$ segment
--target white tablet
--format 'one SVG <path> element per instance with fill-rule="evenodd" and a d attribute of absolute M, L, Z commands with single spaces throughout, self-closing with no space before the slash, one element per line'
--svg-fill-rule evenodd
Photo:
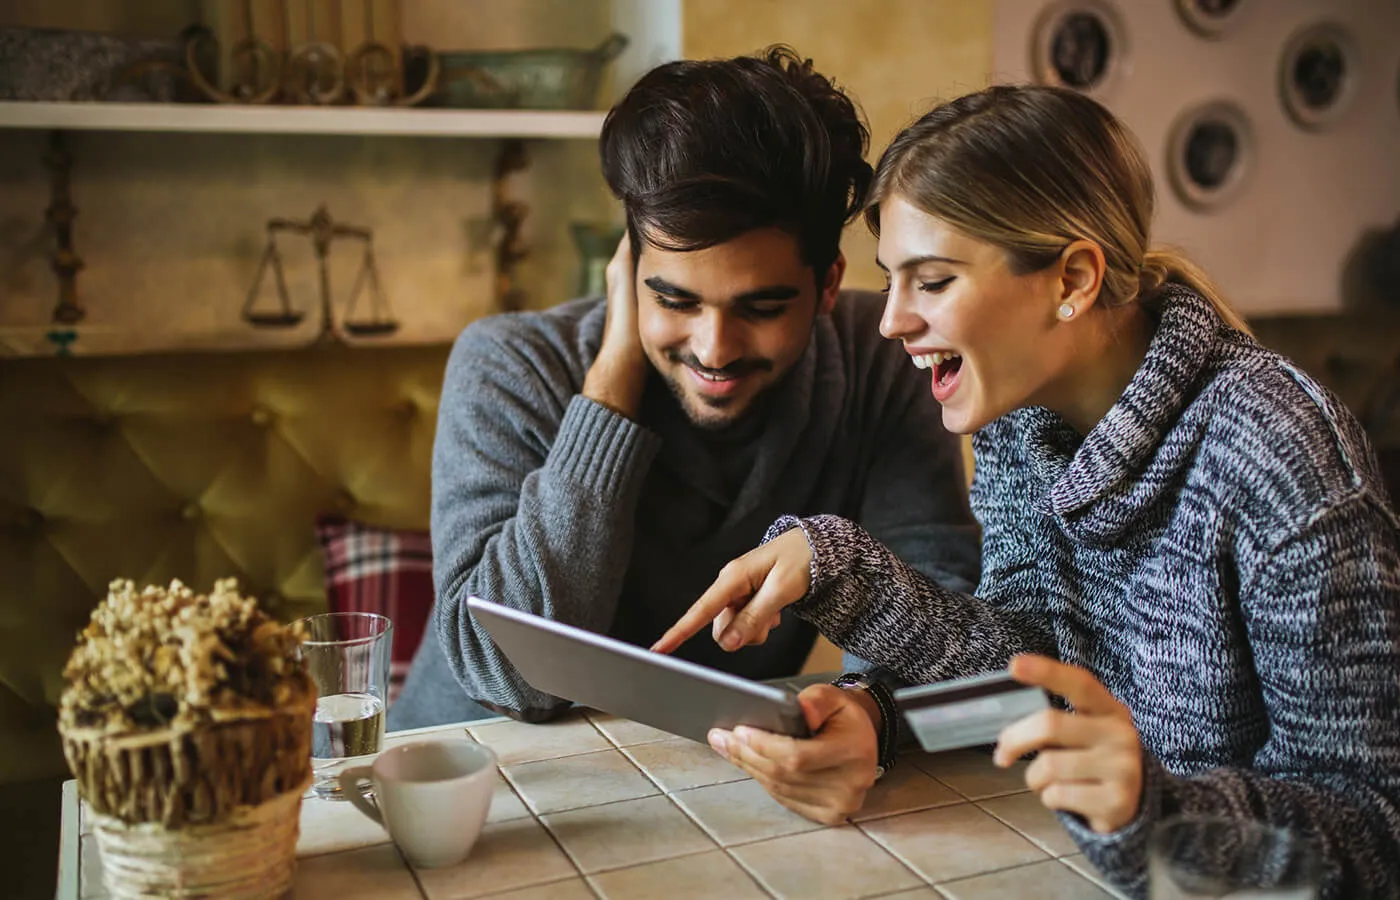
<path fill-rule="evenodd" d="M 747 679 L 641 648 L 624 642 L 471 596 L 466 605 L 526 681 L 538 690 L 704 743 L 709 728 L 731 729 L 740 724 L 802 738 L 810 735 L 794 691 Z"/>

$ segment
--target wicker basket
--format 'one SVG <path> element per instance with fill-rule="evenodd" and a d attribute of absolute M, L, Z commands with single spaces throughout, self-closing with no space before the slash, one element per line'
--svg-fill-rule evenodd
<path fill-rule="evenodd" d="M 233 900 L 281 897 L 292 888 L 302 793 L 310 783 L 309 775 L 301 784 L 258 805 L 238 807 L 218 822 L 169 830 L 158 823 L 131 824 L 114 817 L 92 813 L 92 823 L 103 862 L 103 882 L 109 896 L 116 898 L 229 898 Z"/>
<path fill-rule="evenodd" d="M 92 811 L 107 890 L 113 897 L 272 897 L 288 890 L 294 868 L 301 797 L 311 777 L 309 741 L 316 694 L 307 690 L 294 705 L 270 714 L 237 717 L 189 731 L 170 730 L 112 736 L 84 730 L 63 730 L 61 743 L 81 794 Z"/>

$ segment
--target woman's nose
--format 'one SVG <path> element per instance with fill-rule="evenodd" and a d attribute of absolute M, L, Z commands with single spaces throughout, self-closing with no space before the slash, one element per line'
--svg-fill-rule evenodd
<path fill-rule="evenodd" d="M 879 330 L 882 336 L 888 339 L 897 339 L 918 333 L 923 327 L 922 321 L 914 311 L 911 304 L 904 299 L 904 292 L 892 287 L 888 292 L 884 310 L 879 325 Z"/>

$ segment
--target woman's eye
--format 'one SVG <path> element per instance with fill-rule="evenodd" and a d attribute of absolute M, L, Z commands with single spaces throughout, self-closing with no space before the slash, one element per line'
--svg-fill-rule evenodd
<path fill-rule="evenodd" d="M 918 288 L 921 292 L 936 293 L 942 291 L 954 280 L 952 276 L 947 278 L 931 281 L 922 281 L 918 283 Z"/>

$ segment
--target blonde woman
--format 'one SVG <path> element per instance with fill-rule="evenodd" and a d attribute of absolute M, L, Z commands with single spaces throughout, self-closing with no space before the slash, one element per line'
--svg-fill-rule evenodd
<path fill-rule="evenodd" d="M 1025 778 L 1095 864 L 1129 892 L 1145 891 L 1145 843 L 1154 823 L 1171 813 L 1208 814 L 1280 824 L 1304 832 L 1321 852 L 1326 897 L 1400 896 L 1400 565 L 1396 518 L 1362 429 L 1336 399 L 1290 362 L 1260 346 L 1199 271 L 1176 254 L 1148 248 L 1154 189 L 1144 155 L 1124 126 L 1096 102 L 1065 89 L 999 86 L 939 106 L 900 134 L 881 158 L 867 215 L 890 286 L 881 332 L 905 344 L 913 365 L 926 369 L 948 430 L 975 435 L 976 471 L 970 499 L 983 529 L 983 578 L 972 596 L 931 584 L 852 523 L 833 516 L 778 520 L 764 545 L 733 562 L 655 649 L 668 651 L 709 622 L 727 650 L 752 642 L 787 605 L 844 648 L 918 684 L 1010 665 L 1014 677 L 1063 697 L 1070 708 L 1035 715 L 1005 729 L 994 754 L 1001 766 L 1034 751 Z M 812 687 L 801 698 L 817 737 L 803 742 L 742 728 L 712 733 L 712 744 L 790 807 L 817 820 L 838 821 L 858 807 L 893 739 L 878 683 L 864 692 Z"/>

